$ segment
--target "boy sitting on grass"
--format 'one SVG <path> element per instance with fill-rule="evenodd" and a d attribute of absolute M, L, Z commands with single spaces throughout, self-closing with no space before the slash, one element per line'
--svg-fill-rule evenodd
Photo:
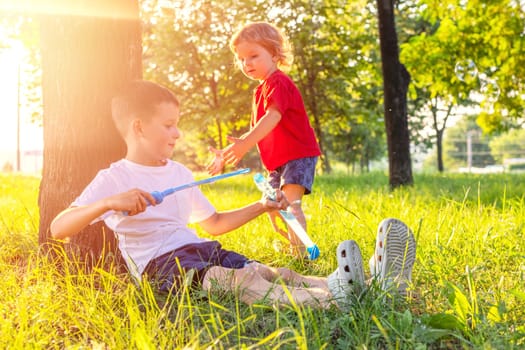
<path fill-rule="evenodd" d="M 171 159 L 176 140 L 180 137 L 179 123 L 179 102 L 172 92 L 156 83 L 145 81 L 133 81 L 112 99 L 112 114 L 115 125 L 128 146 L 125 158 L 111 164 L 109 168 L 101 170 L 73 203 L 53 220 L 50 227 L 53 238 L 63 239 L 76 234 L 91 223 L 103 220 L 118 236 L 119 248 L 132 275 L 139 280 L 144 276 L 160 282 L 160 291 L 168 291 L 180 284 L 185 273 L 193 270 L 194 282 L 209 292 L 214 285 L 234 293 L 244 302 L 250 304 L 265 298 L 272 303 L 311 305 L 326 308 L 335 303 L 344 308 L 348 294 L 353 292 L 353 286 L 364 285 L 363 263 L 359 249 L 354 241 L 343 241 L 337 249 L 339 267 L 327 278 L 301 275 L 287 268 L 273 268 L 255 261 L 235 252 L 223 249 L 217 241 L 200 238 L 187 224 L 195 222 L 211 235 L 219 235 L 232 231 L 263 213 L 288 208 L 288 202 L 279 190 L 275 201 L 265 199 L 231 211 L 217 212 L 197 186 L 167 196 L 161 203 L 157 203 L 150 192 L 160 189 L 173 187 L 194 181 L 189 169 Z M 411 231 L 401 221 L 390 219 L 382 223 L 386 232 L 394 232 L 386 245 L 386 234 L 383 240 L 379 258 L 374 258 L 377 275 L 389 284 L 383 288 L 396 287 L 401 293 L 409 282 L 415 257 L 415 245 Z M 405 246 L 410 248 L 408 256 L 403 250 Z M 393 251 L 388 251 L 387 246 L 396 247 Z M 292 301 L 287 295 L 285 288 L 289 290 Z"/>

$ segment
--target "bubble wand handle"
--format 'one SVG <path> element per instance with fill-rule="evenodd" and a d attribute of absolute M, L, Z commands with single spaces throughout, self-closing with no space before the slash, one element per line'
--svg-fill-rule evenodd
<path fill-rule="evenodd" d="M 280 214 L 284 220 L 292 229 L 305 246 L 310 260 L 313 260 L 319 257 L 320 253 L 319 248 L 313 242 L 297 219 L 291 212 L 284 210 L 279 210 Z M 270 199 L 275 201 L 276 195 L 275 191 L 261 173 L 256 173 L 254 176 L 254 181 L 260 191 Z"/>
<path fill-rule="evenodd" d="M 154 191 L 150 193 L 154 197 L 156 204 L 160 204 L 163 201 L 165 197 L 179 191 L 198 186 L 215 182 L 223 179 L 242 174 L 250 173 L 250 168 L 244 168 L 236 171 L 231 172 L 215 176 L 205 179 L 185 184 L 167 189 L 163 191 Z M 127 211 L 122 213 L 125 215 L 128 215 Z M 148 206 L 152 204 L 148 203 Z"/>

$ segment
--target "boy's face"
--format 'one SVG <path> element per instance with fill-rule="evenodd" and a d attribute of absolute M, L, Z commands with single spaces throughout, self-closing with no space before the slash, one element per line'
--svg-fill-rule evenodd
<path fill-rule="evenodd" d="M 164 102 L 158 105 L 154 113 L 149 121 L 138 120 L 140 125 L 139 138 L 139 144 L 136 152 L 139 157 L 135 160 L 144 165 L 156 166 L 165 164 L 167 159 L 171 158 L 176 141 L 181 135 L 178 125 L 179 119 L 179 108 L 173 103 Z"/>
<path fill-rule="evenodd" d="M 239 42 L 235 48 L 236 57 L 243 72 L 249 78 L 256 80 L 264 80 L 277 69 L 277 60 L 271 53 L 262 46 L 258 44 L 247 42 Z"/>

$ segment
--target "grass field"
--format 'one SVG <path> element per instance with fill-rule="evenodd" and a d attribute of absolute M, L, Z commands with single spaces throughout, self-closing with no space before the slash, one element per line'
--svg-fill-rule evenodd
<path fill-rule="evenodd" d="M 244 305 L 230 295 L 204 295 L 186 290 L 174 295 L 160 295 L 146 283 L 136 287 L 127 276 L 99 269 L 88 275 L 69 267 L 61 271 L 38 257 L 38 211 L 37 202 L 39 179 L 12 175 L 0 175 L 0 331 L 0 348 L 115 349 L 227 348 L 342 349 L 422 349 L 457 348 L 510 349 L 525 348 L 525 176 L 506 174 L 480 176 L 470 175 L 416 175 L 414 187 L 389 192 L 385 175 L 376 173 L 352 177 L 332 175 L 317 177 L 313 194 L 304 199 L 304 209 L 309 221 L 309 234 L 321 249 L 321 257 L 313 262 L 300 262 L 274 248 L 280 239 L 273 233 L 266 217 L 260 217 L 240 229 L 218 238 L 226 249 L 233 249 L 273 266 L 288 266 L 303 273 L 326 276 L 336 268 L 335 249 L 340 240 L 353 239 L 359 243 L 365 260 L 372 254 L 377 224 L 385 217 L 396 217 L 404 221 L 413 229 L 418 243 L 417 260 L 413 276 L 415 297 L 406 301 L 389 301 L 373 290 L 356 298 L 354 307 L 347 313 L 294 306 L 277 308 L 263 302 L 252 306 Z M 201 188 L 218 209 L 230 209 L 260 198 L 250 176 L 240 176 Z"/>

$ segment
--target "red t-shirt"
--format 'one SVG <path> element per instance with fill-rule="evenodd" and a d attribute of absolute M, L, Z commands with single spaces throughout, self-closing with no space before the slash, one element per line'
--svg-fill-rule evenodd
<path fill-rule="evenodd" d="M 257 146 L 264 166 L 270 171 L 274 170 L 292 160 L 301 158 L 319 156 L 321 152 L 307 115 L 302 97 L 298 89 L 290 78 L 278 69 L 255 89 L 253 103 L 251 123 L 252 128 L 263 116 L 271 105 L 281 113 L 281 120 L 269 134 L 258 142 Z"/>

